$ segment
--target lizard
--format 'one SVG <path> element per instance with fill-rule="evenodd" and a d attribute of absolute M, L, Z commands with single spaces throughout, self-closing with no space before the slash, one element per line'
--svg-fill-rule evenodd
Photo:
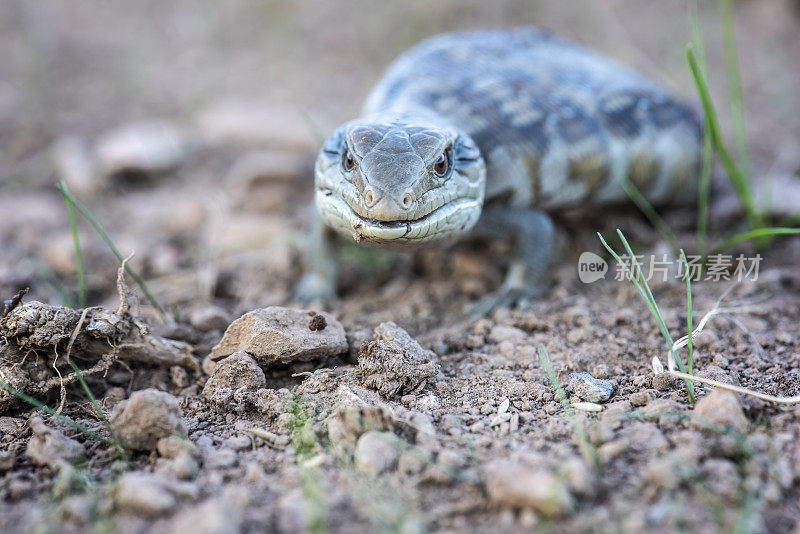
<path fill-rule="evenodd" d="M 694 107 L 670 95 L 656 83 L 620 63 L 549 32 L 528 26 L 503 30 L 480 30 L 442 34 L 428 39 L 406 51 L 391 64 L 366 99 L 361 117 L 342 124 L 325 140 L 315 164 L 314 195 L 305 261 L 306 271 L 296 290 L 300 300 L 331 299 L 335 296 L 336 267 L 331 252 L 332 231 L 352 237 L 355 241 L 385 247 L 408 248 L 456 241 L 475 229 L 494 237 L 510 237 L 515 248 L 502 287 L 482 304 L 483 310 L 531 301 L 545 290 L 555 231 L 549 214 L 568 208 L 610 208 L 629 199 L 620 182 L 628 179 L 653 205 L 686 202 L 695 195 L 701 157 L 702 122 Z"/>

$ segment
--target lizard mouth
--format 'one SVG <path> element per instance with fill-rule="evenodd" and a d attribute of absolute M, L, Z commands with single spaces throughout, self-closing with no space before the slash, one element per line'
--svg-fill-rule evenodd
<path fill-rule="evenodd" d="M 392 244 L 415 243 L 445 239 L 466 232 L 474 226 L 481 212 L 481 203 L 478 199 L 464 198 L 455 199 L 416 219 L 387 221 L 370 218 L 359 215 L 341 198 L 334 194 L 332 190 L 322 189 L 315 192 L 316 207 L 324 222 L 338 232 L 351 235 L 356 241 L 365 241 L 382 244 Z"/>

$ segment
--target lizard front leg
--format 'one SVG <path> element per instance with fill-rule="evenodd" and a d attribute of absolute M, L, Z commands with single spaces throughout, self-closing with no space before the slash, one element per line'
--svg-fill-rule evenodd
<path fill-rule="evenodd" d="M 470 306 L 467 311 L 473 316 L 484 316 L 496 308 L 517 305 L 526 305 L 532 299 L 542 294 L 547 286 L 548 271 L 553 243 L 553 225 L 551 219 L 545 212 L 531 208 L 491 205 L 485 207 L 478 224 L 477 231 L 493 238 L 506 238 L 511 237 L 514 241 L 515 251 L 504 281 L 497 293 Z"/>
<path fill-rule="evenodd" d="M 308 213 L 307 222 L 308 226 L 303 246 L 302 261 L 304 274 L 295 288 L 294 298 L 303 303 L 308 303 L 316 301 L 329 302 L 334 300 L 336 296 L 336 286 L 337 266 L 334 251 L 334 238 L 333 233 L 322 221 L 312 200 Z"/>

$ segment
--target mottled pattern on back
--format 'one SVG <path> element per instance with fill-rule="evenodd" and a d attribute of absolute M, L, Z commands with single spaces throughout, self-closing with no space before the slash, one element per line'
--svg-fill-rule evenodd
<path fill-rule="evenodd" d="M 615 177 L 627 176 L 652 202 L 661 203 L 692 195 L 699 161 L 701 123 L 693 110 L 664 93 L 657 85 L 624 66 L 567 41 L 530 27 L 504 31 L 488 31 L 448 34 L 427 40 L 396 59 L 372 92 L 365 106 L 365 113 L 391 112 L 432 115 L 472 136 L 486 159 L 488 170 L 487 199 L 505 197 L 515 204 L 554 208 L 585 203 L 603 204 L 627 199 Z"/>

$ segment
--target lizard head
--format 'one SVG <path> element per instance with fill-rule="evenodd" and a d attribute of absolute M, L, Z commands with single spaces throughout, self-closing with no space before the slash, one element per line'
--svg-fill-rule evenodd
<path fill-rule="evenodd" d="M 454 129 L 440 127 L 417 120 L 408 120 L 396 117 L 379 118 L 356 119 L 341 126 L 325 142 L 315 165 L 315 205 L 324 223 L 340 233 L 352 236 L 355 240 L 387 245 L 400 245 L 453 238 L 471 229 L 479 218 L 483 202 L 486 177 L 485 163 L 478 148 L 469 136 Z"/>

